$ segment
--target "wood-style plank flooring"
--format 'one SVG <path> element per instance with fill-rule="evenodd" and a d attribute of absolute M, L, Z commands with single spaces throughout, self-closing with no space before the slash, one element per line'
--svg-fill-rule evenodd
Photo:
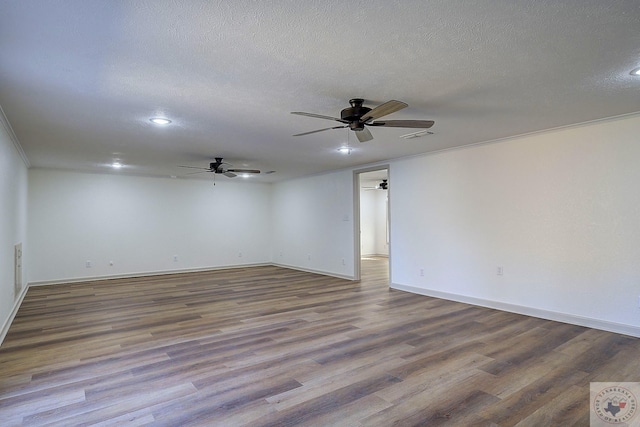
<path fill-rule="evenodd" d="M 239 426 L 527 426 L 589 426 L 589 382 L 594 381 L 640 381 L 640 340 L 621 335 L 422 296 L 389 289 L 385 261 L 365 259 L 361 283 L 270 266 L 130 279 L 109 280 L 30 288 L 0 350 L 0 426 L 27 425 L 78 426 L 82 425 Z"/>

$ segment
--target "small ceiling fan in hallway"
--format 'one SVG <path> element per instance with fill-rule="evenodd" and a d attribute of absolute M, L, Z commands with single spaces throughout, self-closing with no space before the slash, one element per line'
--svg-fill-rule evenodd
<path fill-rule="evenodd" d="M 388 180 L 386 179 L 382 179 L 382 181 L 378 184 L 372 187 L 362 187 L 363 189 L 368 190 L 387 190 L 388 188 Z"/>

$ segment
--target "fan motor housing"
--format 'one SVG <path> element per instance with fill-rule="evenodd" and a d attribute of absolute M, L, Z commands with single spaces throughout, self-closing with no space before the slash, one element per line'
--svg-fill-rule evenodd
<path fill-rule="evenodd" d="M 216 162 L 214 162 L 210 163 L 210 170 L 218 174 L 223 173 L 222 169 L 220 167 L 222 164 L 222 159 L 216 159 Z"/>
<path fill-rule="evenodd" d="M 341 119 L 345 121 L 349 122 L 350 129 L 355 130 L 364 130 L 364 123 L 360 119 L 367 113 L 372 109 L 367 107 L 362 106 L 363 99 L 356 98 L 350 100 L 351 107 L 346 108 L 341 111 Z"/>

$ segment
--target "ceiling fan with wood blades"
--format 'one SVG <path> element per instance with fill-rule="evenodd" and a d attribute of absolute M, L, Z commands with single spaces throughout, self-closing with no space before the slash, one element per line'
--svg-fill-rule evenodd
<path fill-rule="evenodd" d="M 223 158 L 219 157 L 215 157 L 215 162 L 210 162 L 209 168 L 196 167 L 190 166 L 178 166 L 183 168 L 198 169 L 201 171 L 197 172 L 193 172 L 193 174 L 208 172 L 218 174 L 222 174 L 228 177 L 232 178 L 237 176 L 237 174 L 259 174 L 261 170 L 249 169 L 230 169 L 225 167 L 224 165 L 232 166 L 232 165 L 223 161 Z"/>
<path fill-rule="evenodd" d="M 360 142 L 364 142 L 374 139 L 371 133 L 365 126 L 413 128 L 427 129 L 433 126 L 434 121 L 430 120 L 387 120 L 373 121 L 392 113 L 400 110 L 406 108 L 408 104 L 395 100 L 388 101 L 372 109 L 367 107 L 363 106 L 364 100 L 360 98 L 354 98 L 349 101 L 351 106 L 342 110 L 339 118 L 311 113 L 301 112 L 292 112 L 292 114 L 335 121 L 345 124 L 344 125 L 325 128 L 293 135 L 294 136 L 301 136 L 333 129 L 348 128 L 356 132 L 356 136 Z"/>

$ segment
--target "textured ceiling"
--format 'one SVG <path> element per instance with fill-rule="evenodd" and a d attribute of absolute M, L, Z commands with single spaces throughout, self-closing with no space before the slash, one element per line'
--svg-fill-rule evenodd
<path fill-rule="evenodd" d="M 436 0 L 300 1 L 116 1 L 5 1 L 0 4 L 0 103 L 32 166 L 110 173 L 109 163 L 118 158 L 126 166 L 116 173 L 168 176 L 192 172 L 176 165 L 205 166 L 218 155 L 237 167 L 278 171 L 251 178 L 264 183 L 496 139 L 640 111 L 640 79 L 628 73 L 640 65 L 640 4 L 637 0 L 497 1 Z M 370 107 L 394 98 L 410 105 L 386 119 L 434 119 L 433 135 L 407 140 L 398 137 L 416 130 L 371 128 L 375 140 L 362 144 L 345 128 L 296 137 L 292 134 L 333 126 L 335 122 L 289 114 L 298 110 L 336 117 L 353 97 L 362 97 Z M 148 121 L 152 116 L 167 116 L 174 123 L 159 128 Z M 350 155 L 340 155 L 336 149 L 347 143 L 354 149 Z"/>

